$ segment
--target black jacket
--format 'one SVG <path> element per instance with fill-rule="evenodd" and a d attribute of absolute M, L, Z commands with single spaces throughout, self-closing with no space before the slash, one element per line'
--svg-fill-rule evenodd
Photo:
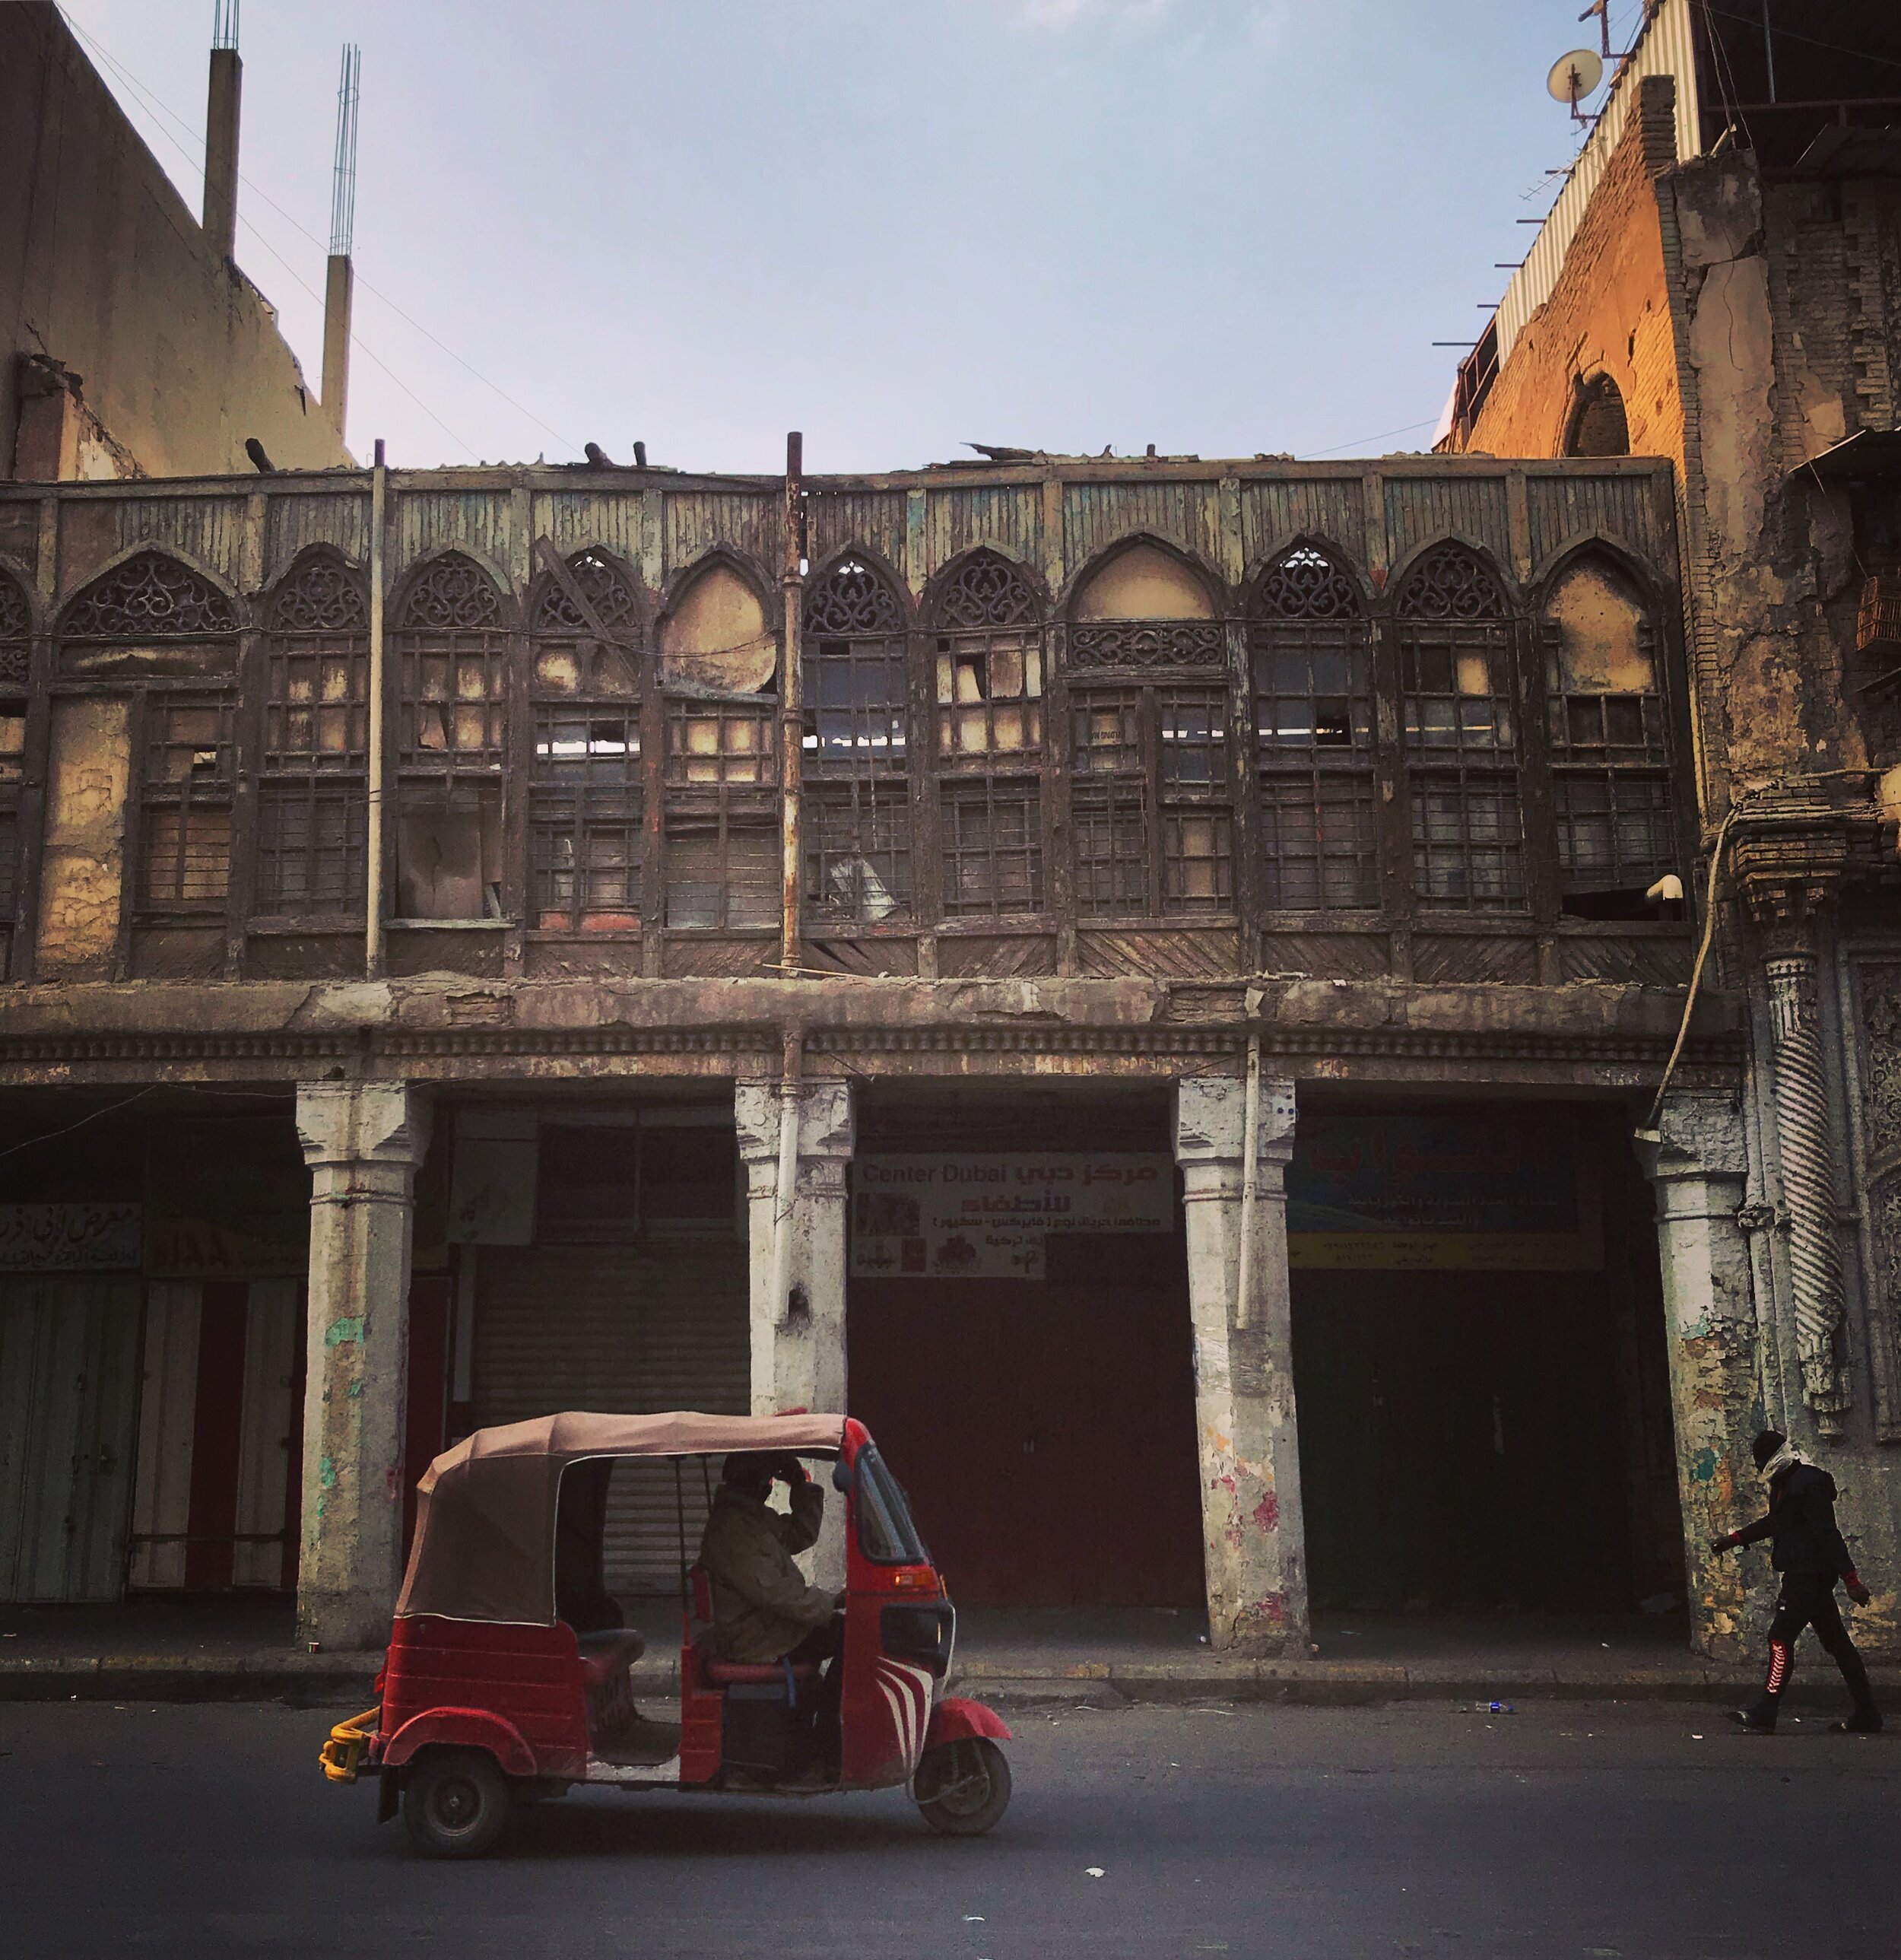
<path fill-rule="evenodd" d="M 1833 1579 L 1852 1573 L 1854 1564 L 1835 1521 L 1833 1507 L 1837 1488 L 1829 1472 L 1804 1462 L 1792 1465 L 1778 1474 L 1769 1484 L 1769 1510 L 1763 1517 L 1734 1534 L 1738 1545 L 1752 1545 L 1767 1538 L 1772 1541 L 1772 1564 L 1778 1572 L 1817 1575 Z"/>

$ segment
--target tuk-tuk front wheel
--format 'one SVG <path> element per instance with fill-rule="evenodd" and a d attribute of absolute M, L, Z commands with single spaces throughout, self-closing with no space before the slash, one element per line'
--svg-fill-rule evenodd
<path fill-rule="evenodd" d="M 412 1766 L 403 1795 L 404 1822 L 412 1843 L 421 1853 L 440 1858 L 467 1858 L 481 1855 L 494 1846 L 507 1823 L 511 1797 L 507 1779 L 491 1755 L 475 1748 L 436 1748 L 421 1752 Z"/>
<path fill-rule="evenodd" d="M 990 1830 L 1003 1816 L 1011 1798 L 1011 1777 L 1006 1758 L 993 1742 L 981 1737 L 958 1739 L 926 1752 L 914 1779 L 914 1795 L 924 1819 L 936 1832 L 949 1836 L 978 1836 Z"/>

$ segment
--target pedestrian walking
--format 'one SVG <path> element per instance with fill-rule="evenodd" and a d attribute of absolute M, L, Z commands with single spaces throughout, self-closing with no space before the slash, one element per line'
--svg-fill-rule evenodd
<path fill-rule="evenodd" d="M 1748 1733 L 1772 1734 L 1790 1677 L 1794 1646 L 1804 1628 L 1810 1626 L 1840 1669 L 1853 1701 L 1850 1717 L 1831 1726 L 1836 1732 L 1876 1733 L 1884 1726 L 1864 1664 L 1842 1619 L 1834 1596 L 1838 1578 L 1856 1605 L 1867 1606 L 1871 1596 L 1856 1571 L 1834 1517 L 1836 1484 L 1828 1472 L 1807 1462 L 1782 1433 L 1768 1429 L 1755 1437 L 1751 1448 L 1758 1472 L 1768 1488 L 1768 1509 L 1756 1522 L 1712 1541 L 1712 1554 L 1770 1540 L 1772 1567 L 1782 1576 L 1781 1590 L 1769 1630 L 1770 1659 L 1762 1694 L 1750 1708 L 1731 1711 L 1731 1718 Z"/>

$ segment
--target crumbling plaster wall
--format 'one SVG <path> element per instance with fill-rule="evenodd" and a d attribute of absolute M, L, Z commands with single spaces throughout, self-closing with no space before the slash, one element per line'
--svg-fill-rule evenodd
<path fill-rule="evenodd" d="M 254 435 L 280 466 L 319 469 L 345 463 L 345 453 L 278 328 L 270 304 L 237 268 L 218 254 L 50 5 L 0 5 L 0 316 L 8 339 L 0 371 L 0 476 L 15 475 L 23 366 L 34 356 L 49 357 L 82 380 L 84 405 L 106 438 L 149 476 L 250 472 L 243 444 Z M 24 467 L 42 469 L 47 444 L 30 441 Z M 99 473 L 99 443 L 89 449 L 90 473 Z"/>

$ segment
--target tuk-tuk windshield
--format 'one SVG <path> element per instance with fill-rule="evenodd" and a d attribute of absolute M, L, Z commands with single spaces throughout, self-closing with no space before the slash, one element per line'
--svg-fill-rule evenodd
<path fill-rule="evenodd" d="M 859 1544 L 863 1555 L 874 1562 L 887 1564 L 929 1564 L 929 1556 L 917 1532 L 903 1489 L 881 1461 L 875 1446 L 866 1445 L 857 1456 L 854 1465 Z"/>

